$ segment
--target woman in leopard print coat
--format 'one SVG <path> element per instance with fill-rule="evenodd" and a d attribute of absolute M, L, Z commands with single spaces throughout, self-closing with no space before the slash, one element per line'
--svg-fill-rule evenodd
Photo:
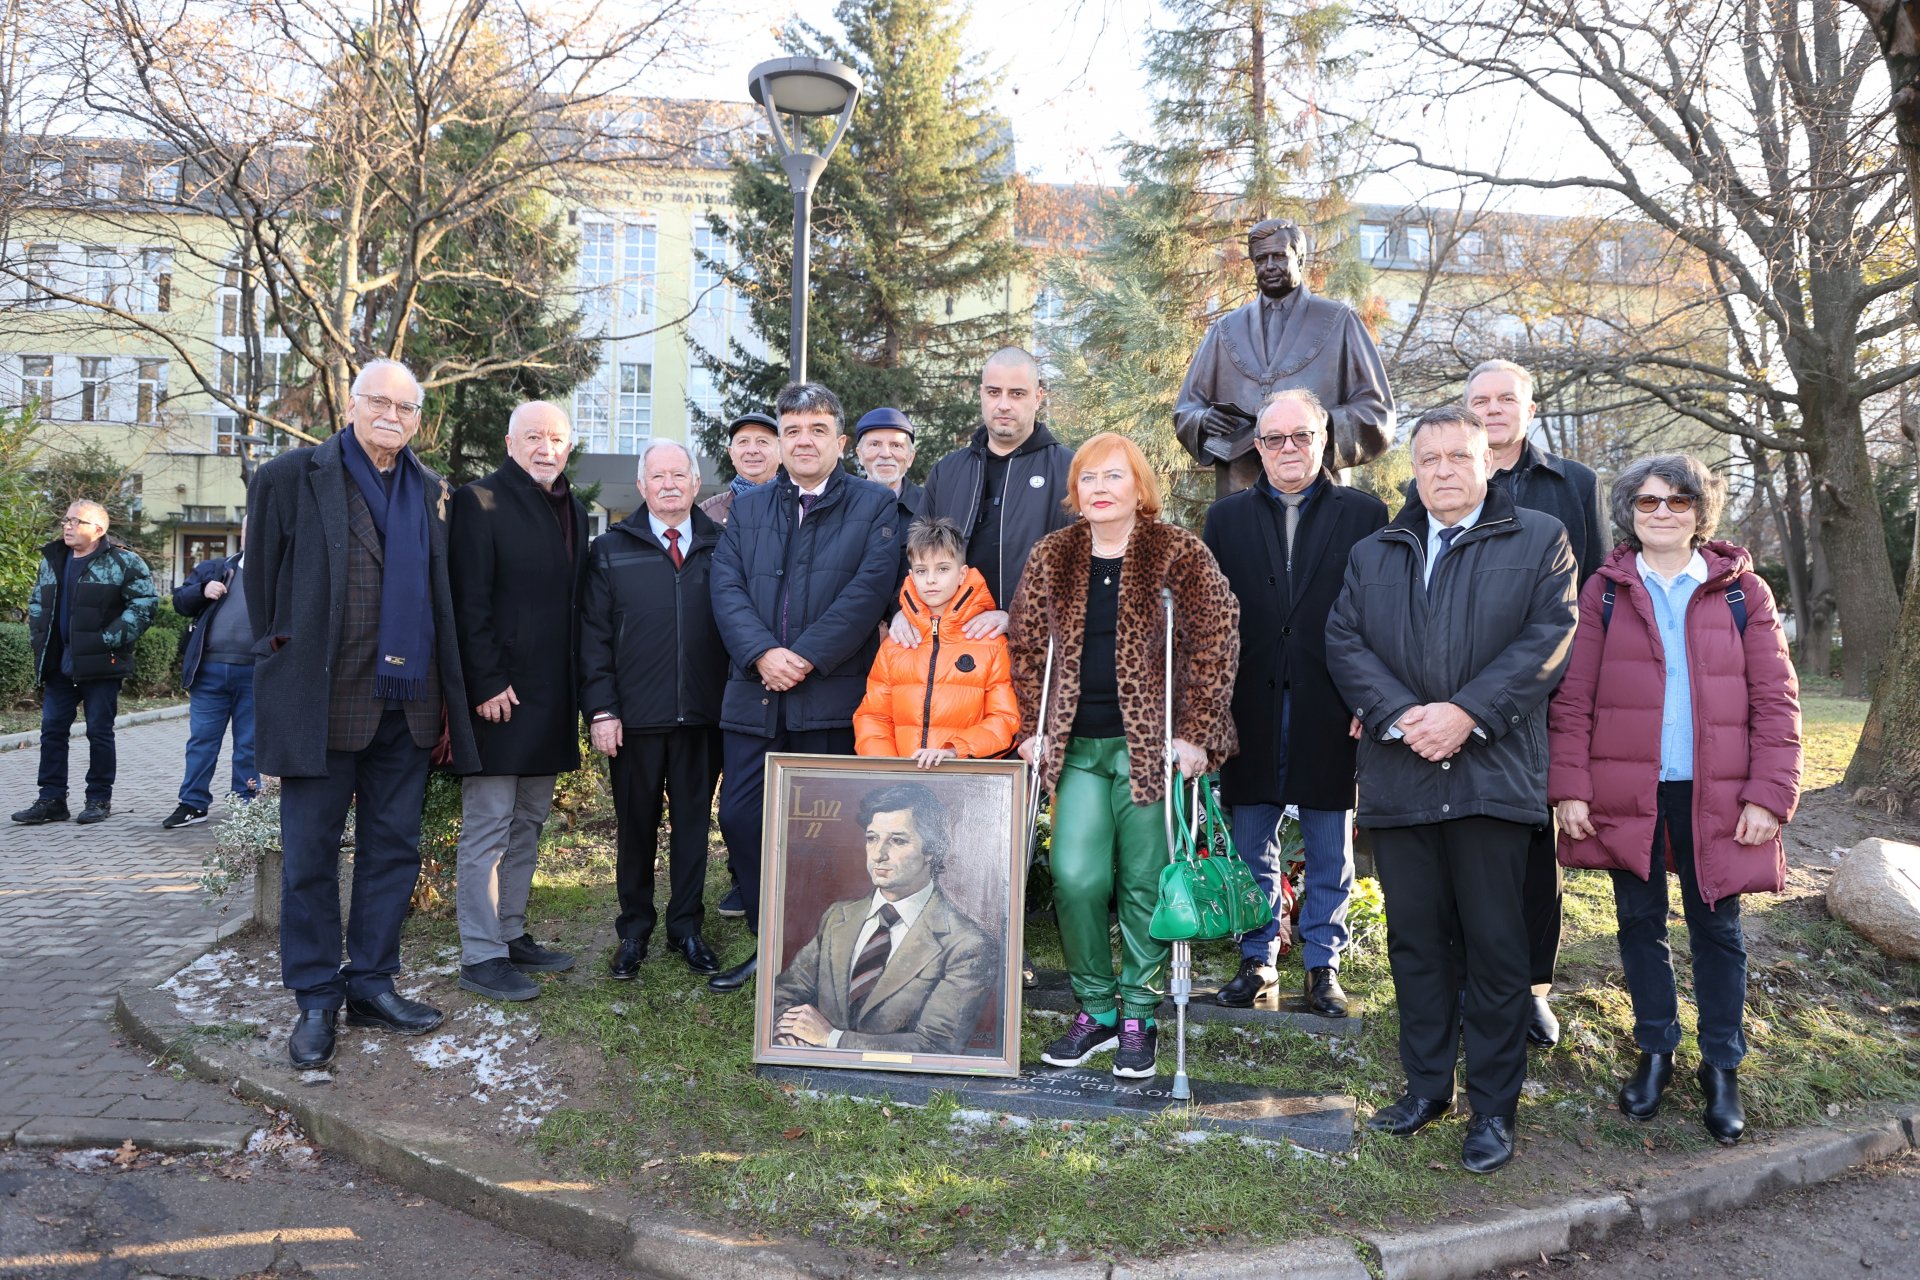
<path fill-rule="evenodd" d="M 1216 768 L 1238 748 L 1230 706 L 1238 658 L 1238 602 L 1201 539 L 1158 518 L 1162 504 L 1154 475 L 1137 446 L 1119 434 L 1102 433 L 1083 444 L 1071 463 L 1068 506 L 1083 518 L 1036 543 L 1014 599 L 1009 639 L 1023 724 L 1045 724 L 1046 736 L 1029 738 L 1020 751 L 1030 762 L 1039 757 L 1042 785 L 1054 793 L 1052 864 L 1054 895 L 1071 982 L 1081 1009 L 1070 1030 L 1041 1055 L 1052 1066 L 1075 1066 L 1117 1045 L 1114 1075 L 1144 1079 L 1154 1075 L 1156 1032 L 1151 1019 L 1163 996 L 1170 947 L 1149 935 L 1160 871 L 1168 861 L 1164 822 L 1165 660 L 1164 587 L 1174 591 L 1174 748 L 1180 770 L 1190 776 Z M 1116 982 L 1107 919 L 1117 882 L 1121 941 L 1120 975 Z M 1037 717 L 1049 642 L 1055 651 L 1045 722 Z"/>

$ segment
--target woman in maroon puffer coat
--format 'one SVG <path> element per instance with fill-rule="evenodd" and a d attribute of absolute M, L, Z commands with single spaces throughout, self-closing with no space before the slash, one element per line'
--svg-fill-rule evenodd
<path fill-rule="evenodd" d="M 1570 667 L 1549 708 L 1549 798 L 1556 806 L 1561 864 L 1612 872 L 1622 965 L 1635 1012 L 1636 1070 L 1619 1092 L 1620 1110 L 1633 1120 L 1651 1120 L 1670 1081 L 1681 1028 L 1667 932 L 1669 866 L 1679 875 L 1692 955 L 1706 1127 L 1722 1143 L 1736 1142 L 1744 1128 L 1736 1071 L 1747 1049 L 1743 1033 L 1746 958 L 1739 917 L 1741 893 L 1782 889 L 1786 867 L 1780 829 L 1797 806 L 1801 764 L 1799 690 L 1771 593 L 1742 547 L 1712 539 L 1724 501 L 1724 485 L 1691 455 L 1661 455 L 1629 464 L 1611 488 L 1612 517 L 1626 537 L 1583 588 Z"/>

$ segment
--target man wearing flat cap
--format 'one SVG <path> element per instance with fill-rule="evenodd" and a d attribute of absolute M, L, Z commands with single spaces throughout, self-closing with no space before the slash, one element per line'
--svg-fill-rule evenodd
<path fill-rule="evenodd" d="M 908 472 L 916 454 L 914 426 L 906 415 L 896 408 L 881 407 L 869 411 L 858 420 L 855 429 L 855 455 L 865 477 L 892 489 L 899 502 L 903 527 L 922 514 L 924 507 L 924 488 L 908 479 Z"/>
<path fill-rule="evenodd" d="M 755 411 L 738 415 L 728 425 L 728 455 L 736 475 L 727 488 L 699 503 L 699 509 L 722 528 L 727 523 L 735 496 L 772 480 L 779 470 L 780 456 L 777 421 L 770 415 Z M 737 914 L 723 909 L 722 914 Z"/>
<path fill-rule="evenodd" d="M 1362 465 L 1386 451 L 1395 436 L 1395 409 L 1378 350 L 1354 311 L 1344 303 L 1310 294 L 1302 278 L 1303 232 L 1292 221 L 1269 219 L 1255 223 L 1248 231 L 1248 255 L 1254 265 L 1259 296 L 1212 324 L 1192 361 L 1174 409 L 1176 435 L 1196 460 L 1215 467 L 1217 497 L 1251 486 L 1263 472 L 1254 444 L 1254 423 L 1274 391 L 1301 387 L 1312 392 L 1330 414 L 1322 462 L 1334 470 Z"/>

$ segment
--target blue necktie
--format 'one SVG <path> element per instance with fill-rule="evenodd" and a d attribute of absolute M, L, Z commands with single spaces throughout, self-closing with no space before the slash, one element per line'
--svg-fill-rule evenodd
<path fill-rule="evenodd" d="M 1440 547 L 1434 556 L 1428 575 L 1427 588 L 1430 595 L 1437 578 L 1438 568 L 1456 539 L 1465 530 L 1460 526 L 1453 526 L 1439 530 Z"/>

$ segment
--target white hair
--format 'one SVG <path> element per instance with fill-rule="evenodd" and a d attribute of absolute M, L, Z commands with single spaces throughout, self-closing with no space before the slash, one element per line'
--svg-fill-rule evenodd
<path fill-rule="evenodd" d="M 69 506 L 69 510 L 78 509 L 84 514 L 92 516 L 104 531 L 110 526 L 110 515 L 104 505 L 92 499 L 81 498 L 73 501 Z"/>
<path fill-rule="evenodd" d="M 696 487 L 702 482 L 700 459 L 683 443 L 675 440 L 655 437 L 648 440 L 641 446 L 637 457 L 636 474 L 643 481 L 649 456 L 657 449 L 670 447 L 679 450 L 687 457 L 691 473 Z"/>
<path fill-rule="evenodd" d="M 411 382 L 415 389 L 415 402 L 424 401 L 424 390 L 417 377 L 410 368 L 400 361 L 388 358 L 377 358 L 364 364 L 353 381 L 350 390 L 355 395 L 363 394 L 363 386 L 370 375 L 379 370 L 389 368 L 398 370 Z"/>
<path fill-rule="evenodd" d="M 542 400 L 534 400 L 521 403 L 511 412 L 508 427 L 508 434 L 512 434 L 519 426 L 523 417 L 531 411 L 550 411 L 559 416 L 570 436 L 574 430 L 567 413 L 559 406 L 551 402 Z"/>
<path fill-rule="evenodd" d="M 1468 375 L 1463 394 L 1463 403 L 1470 398 L 1472 385 L 1477 378 L 1487 373 L 1504 372 L 1512 374 L 1516 380 L 1518 393 L 1528 403 L 1533 403 L 1534 379 L 1528 370 L 1519 364 L 1506 359 L 1488 359 L 1476 365 Z"/>

